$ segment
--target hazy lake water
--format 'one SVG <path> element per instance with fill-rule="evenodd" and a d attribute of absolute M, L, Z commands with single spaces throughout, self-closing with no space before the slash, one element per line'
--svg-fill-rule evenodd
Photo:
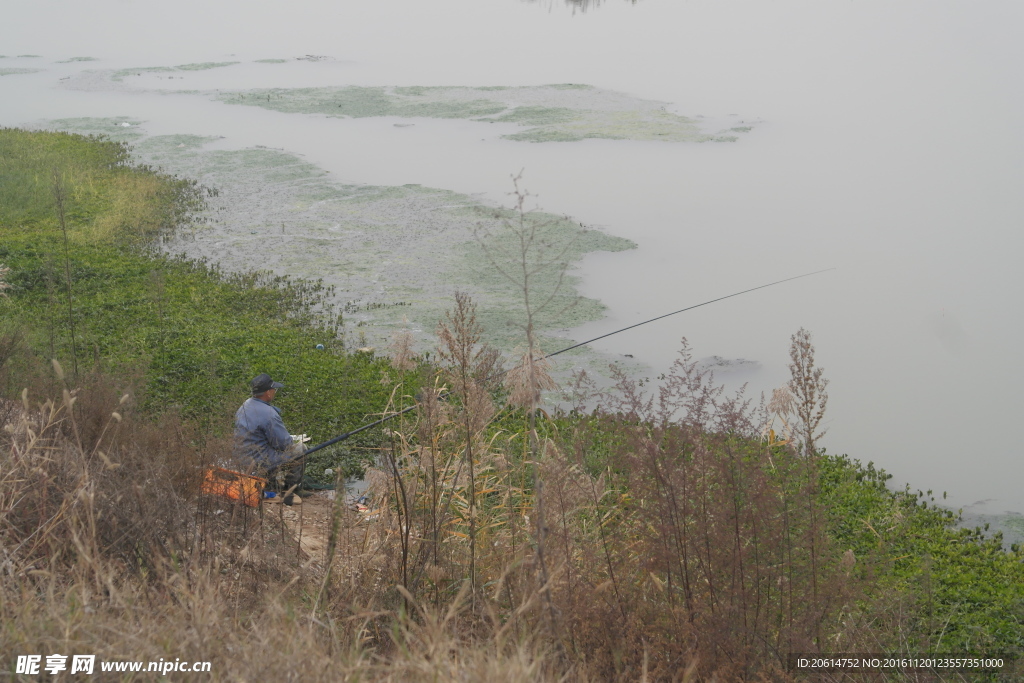
<path fill-rule="evenodd" d="M 1024 374 L 1021 313 L 1024 140 L 1019 123 L 1024 117 L 1024 5 L 1009 0 L 981 3 L 938 1 L 880 2 L 642 0 L 636 4 L 608 1 L 583 13 L 561 3 L 473 0 L 374 3 L 298 2 L 291 3 L 106 0 L 75 4 L 43 0 L 9 7 L 0 34 L 0 70 L 40 69 L 0 76 L 0 126 L 71 117 L 135 117 L 153 134 L 218 135 L 225 150 L 262 145 L 300 154 L 344 182 L 389 185 L 415 183 L 507 203 L 510 175 L 521 169 L 540 206 L 637 242 L 636 251 L 591 254 L 581 266 L 582 292 L 607 304 L 608 316 L 570 333 L 578 340 L 697 302 L 807 271 L 835 267 L 834 271 L 700 309 L 602 342 L 598 348 L 611 354 L 630 354 L 660 373 L 686 335 L 698 356 L 754 359 L 761 368 L 734 374 L 731 383 L 747 381 L 755 394 L 785 382 L 789 335 L 802 326 L 813 332 L 820 362 L 831 380 L 827 447 L 889 469 L 896 484 L 949 492 L 949 504 L 987 512 L 1024 511 L 1020 439 L 1016 432 Z M 672 143 L 602 140 L 532 144 L 499 139 L 492 127 L 466 120 L 410 119 L 414 126 L 396 127 L 397 118 L 334 119 L 227 105 L 196 96 L 62 89 L 60 79 L 93 70 L 208 62 L 239 61 L 237 66 L 188 73 L 170 82 L 153 73 L 133 81 L 148 88 L 202 90 L 353 85 L 502 86 L 582 83 L 660 102 L 714 130 L 751 124 L 735 143 Z M 293 61 L 303 55 L 327 55 L 328 61 Z M 273 57 L 293 60 L 282 64 L 254 64 Z M 90 56 L 97 61 L 56 62 Z"/>

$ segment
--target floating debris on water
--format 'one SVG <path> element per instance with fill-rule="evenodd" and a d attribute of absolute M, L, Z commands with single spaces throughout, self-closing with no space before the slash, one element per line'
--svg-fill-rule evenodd
<path fill-rule="evenodd" d="M 757 361 L 740 358 L 736 359 L 729 359 L 716 355 L 698 359 L 697 367 L 702 370 L 718 373 L 725 372 L 742 372 L 756 371 L 761 368 L 761 363 Z"/>

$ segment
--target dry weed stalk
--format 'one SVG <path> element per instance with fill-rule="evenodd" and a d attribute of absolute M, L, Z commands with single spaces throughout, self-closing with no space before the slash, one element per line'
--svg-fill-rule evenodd
<path fill-rule="evenodd" d="M 543 355 L 542 351 L 539 346 L 532 351 L 523 352 L 519 357 L 519 362 L 505 374 L 504 383 L 509 392 L 508 399 L 509 405 L 521 408 L 527 411 L 534 411 L 541 404 L 543 392 L 557 389 L 558 385 L 551 376 L 551 364 Z"/>
<path fill-rule="evenodd" d="M 824 435 L 825 430 L 819 428 L 826 409 L 828 397 L 826 390 L 829 381 L 824 376 L 822 368 L 816 367 L 814 359 L 815 352 L 809 331 L 801 328 L 791 337 L 790 364 L 791 379 L 788 386 L 796 402 L 795 412 L 798 420 L 798 428 L 809 485 L 808 501 L 816 500 L 818 492 L 817 484 L 818 452 L 816 441 Z M 813 536 L 810 540 L 810 558 L 812 569 L 812 592 L 817 600 L 818 588 L 816 571 L 820 547 Z M 819 514 L 817 506 L 808 503 L 808 511 L 814 524 Z"/>
<path fill-rule="evenodd" d="M 826 390 L 829 382 L 824 376 L 823 369 L 815 366 L 814 353 L 810 332 L 802 328 L 791 337 L 790 360 L 789 366 L 791 377 L 788 387 L 795 400 L 795 413 L 798 419 L 798 430 L 804 454 L 809 455 L 816 453 L 816 443 L 824 434 L 826 430 L 819 428 L 826 409 L 828 397 Z"/>
<path fill-rule="evenodd" d="M 519 594 L 508 588 L 523 557 L 509 552 L 508 519 L 528 508 L 528 491 L 505 489 L 510 467 L 487 441 L 475 442 L 473 481 L 465 457 L 466 422 L 461 401 L 444 404 L 427 397 L 420 423 L 430 414 L 436 442 L 415 443 L 394 432 L 392 465 L 405 481 L 396 488 L 393 473 L 371 475 L 400 504 L 381 503 L 379 521 L 360 520 L 337 505 L 332 509 L 332 549 L 321 571 L 315 557 L 298 561 L 295 543 L 280 523 L 281 506 L 272 514 L 256 513 L 196 494 L 197 473 L 227 446 L 170 414 L 153 422 L 135 412 L 131 398 L 120 403 L 121 382 L 87 374 L 66 394 L 59 380 L 52 397 L 38 401 L 27 391 L 20 406 L 9 411 L 0 440 L 0 618 L 8 646 L 22 652 L 92 651 L 102 658 L 172 659 L 186 655 L 214 662 L 213 680 L 285 679 L 402 681 L 424 677 L 518 681 L 583 680 L 566 674 L 565 663 L 553 655 L 544 631 L 534 628 L 539 601 L 536 591 Z M 409 611 L 395 610 L 396 585 L 405 580 L 413 587 L 437 582 L 437 608 L 420 608 L 422 598 L 410 591 Z M 426 536 L 432 495 L 426 473 L 432 466 L 441 490 L 436 545 Z M 467 575 L 470 520 L 476 533 L 476 607 Z M 401 555 L 404 543 L 408 553 L 407 578 L 402 577 Z M 473 489 L 478 497 L 476 516 L 467 515 Z M 309 596 L 312 609 L 298 609 Z"/>
<path fill-rule="evenodd" d="M 414 348 L 415 339 L 412 333 L 407 327 L 403 327 L 394 334 L 389 347 L 392 367 L 401 371 L 410 371 L 416 369 L 417 366 L 415 361 Z"/>
<path fill-rule="evenodd" d="M 551 224 L 533 215 L 525 208 L 531 193 L 521 187 L 522 172 L 512 177 L 515 204 L 511 220 L 500 213 L 501 236 L 477 230 L 476 237 L 490 266 L 512 284 L 522 301 L 523 318 L 519 325 L 524 333 L 526 345 L 522 374 L 514 392 L 527 412 L 529 423 L 529 438 L 533 471 L 533 489 L 535 517 L 534 533 L 540 586 L 549 607 L 551 635 L 557 638 L 556 611 L 548 593 L 551 578 L 545 553 L 546 513 L 543 481 L 539 476 L 537 464 L 543 456 L 536 428 L 536 414 L 544 387 L 555 388 L 545 365 L 539 360 L 542 356 L 537 337 L 537 323 L 540 315 L 550 313 L 559 314 L 576 304 L 575 298 L 561 311 L 553 311 L 566 284 L 568 257 L 582 231 L 559 244 L 545 235 Z M 554 284 L 540 286 L 546 279 Z M 503 237 L 511 246 L 503 246 Z"/>
<path fill-rule="evenodd" d="M 769 446 L 790 444 L 794 435 L 794 429 L 788 418 L 796 413 L 796 399 L 787 386 L 774 389 L 772 395 L 765 408 L 765 417 L 761 431 L 761 437 Z M 780 432 L 776 433 L 774 428 L 776 419 L 780 420 L 782 424 Z"/>
<path fill-rule="evenodd" d="M 498 371 L 498 353 L 481 342 L 483 329 L 476 320 L 476 307 L 467 293 L 455 292 L 455 309 L 446 314 L 446 320 L 438 326 L 438 356 L 454 395 L 461 400 L 461 411 L 458 420 L 462 428 L 463 456 L 467 470 L 469 491 L 468 511 L 470 555 L 469 562 L 469 579 L 471 599 L 475 602 L 477 593 L 476 549 L 477 533 L 477 505 L 476 464 L 479 435 L 494 413 L 494 406 L 490 396 L 489 387 Z"/>
<path fill-rule="evenodd" d="M 604 397 L 597 415 L 579 423 L 570 439 L 572 457 L 548 456 L 543 467 L 550 505 L 558 522 L 548 530 L 553 565 L 560 568 L 553 596 L 576 649 L 589 653 L 589 665 L 604 678 L 628 680 L 645 673 L 657 681 L 690 666 L 696 679 L 749 679 L 758 675 L 784 678 L 785 652 L 823 648 L 826 639 L 851 635 L 835 616 L 850 599 L 850 574 L 826 544 L 821 514 L 815 496 L 817 471 L 806 469 L 806 459 L 761 441 L 759 424 L 742 394 L 724 398 L 721 387 L 692 359 L 684 339 L 682 352 L 659 390 L 651 394 L 629 376 L 618 374 L 616 389 Z M 595 470 L 592 452 L 606 453 Z M 778 401 L 771 409 L 786 410 Z"/>

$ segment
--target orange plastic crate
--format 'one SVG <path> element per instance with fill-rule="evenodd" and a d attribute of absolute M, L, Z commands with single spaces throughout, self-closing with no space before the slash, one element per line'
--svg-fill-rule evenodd
<path fill-rule="evenodd" d="M 249 507 L 258 507 L 263 497 L 263 490 L 267 483 L 265 479 L 218 467 L 206 469 L 201 487 L 203 493 L 220 496 L 234 501 L 238 501 Z"/>

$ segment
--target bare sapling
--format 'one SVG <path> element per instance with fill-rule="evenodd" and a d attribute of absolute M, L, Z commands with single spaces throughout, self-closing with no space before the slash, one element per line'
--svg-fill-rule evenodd
<path fill-rule="evenodd" d="M 498 235 L 478 228 L 476 237 L 490 266 L 510 283 L 521 298 L 522 318 L 518 325 L 523 333 L 526 348 L 516 369 L 506 374 L 506 384 L 510 391 L 510 398 L 525 410 L 528 418 L 534 495 L 534 528 L 541 589 L 550 612 L 552 629 L 556 631 L 555 611 L 550 594 L 550 575 L 545 550 L 545 536 L 546 532 L 544 486 L 537 464 L 542 457 L 536 426 L 536 415 L 544 391 L 557 388 L 539 345 L 537 325 L 542 316 L 559 315 L 576 303 L 576 297 L 564 305 L 569 256 L 582 230 L 568 239 L 553 239 L 551 235 L 553 224 L 526 208 L 530 193 L 521 186 L 522 172 L 512 177 L 514 205 L 511 218 L 499 212 L 501 228 Z"/>
<path fill-rule="evenodd" d="M 78 369 L 75 332 L 75 325 L 73 313 L 72 284 L 70 265 L 70 251 L 66 212 L 67 192 L 61 175 L 58 169 L 53 168 L 53 191 L 54 203 L 59 225 L 63 235 L 64 253 L 65 281 L 67 295 L 68 323 L 71 345 L 71 351 L 74 375 L 78 376 Z"/>
<path fill-rule="evenodd" d="M 553 240 L 548 234 L 552 224 L 525 208 L 531 194 L 521 187 L 522 172 L 513 178 L 515 205 L 511 219 L 500 213 L 501 235 L 477 229 L 476 237 L 490 266 L 512 284 L 522 301 L 522 319 L 518 324 L 523 333 L 526 348 L 521 363 L 506 375 L 506 384 L 511 388 L 511 401 L 527 410 L 531 421 L 531 446 L 536 459 L 535 412 L 540 403 L 542 392 L 557 387 L 549 374 L 550 367 L 544 360 L 537 336 L 537 323 L 542 315 L 560 315 L 577 302 L 574 297 L 568 305 L 562 305 L 568 267 L 568 257 L 579 234 L 566 240 Z"/>

